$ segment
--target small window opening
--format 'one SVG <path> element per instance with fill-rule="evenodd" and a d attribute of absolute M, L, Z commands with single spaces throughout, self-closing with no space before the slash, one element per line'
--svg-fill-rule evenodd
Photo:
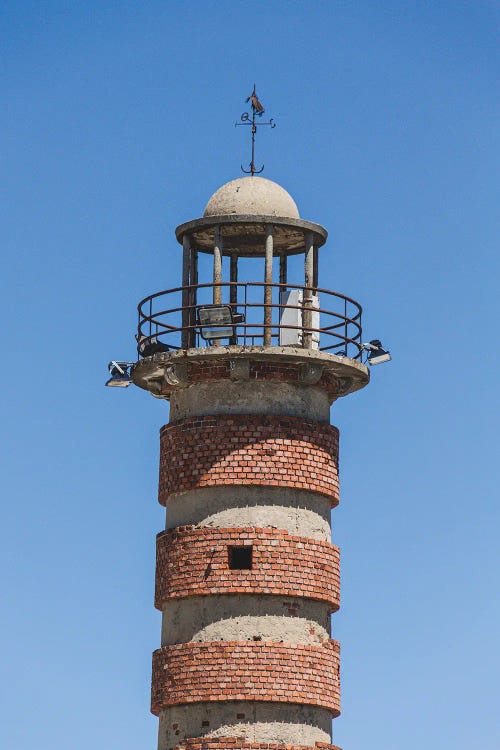
<path fill-rule="evenodd" d="M 245 569 L 249 570 L 252 569 L 252 546 L 243 546 L 239 547 L 233 546 L 228 547 L 228 560 L 229 568 L 233 570 L 241 570 Z"/>

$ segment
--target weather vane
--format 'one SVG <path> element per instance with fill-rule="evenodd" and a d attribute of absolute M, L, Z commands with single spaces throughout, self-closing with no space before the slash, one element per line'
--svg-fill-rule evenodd
<path fill-rule="evenodd" d="M 263 106 L 257 96 L 256 89 L 254 84 L 253 93 L 246 99 L 246 103 L 251 102 L 252 114 L 246 112 L 241 115 L 241 122 L 235 123 L 235 126 L 242 125 L 251 125 L 251 161 L 249 165 L 250 169 L 246 170 L 241 165 L 241 169 L 244 173 L 253 175 L 261 173 L 264 168 L 264 164 L 260 169 L 256 169 L 254 161 L 255 139 L 256 132 L 259 125 L 268 125 L 272 128 L 277 127 L 274 121 L 271 117 L 268 122 L 256 122 L 256 117 L 261 118 L 265 111 Z"/>

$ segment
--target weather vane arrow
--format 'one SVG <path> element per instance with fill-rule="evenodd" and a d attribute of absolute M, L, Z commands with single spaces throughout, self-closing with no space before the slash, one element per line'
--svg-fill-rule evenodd
<path fill-rule="evenodd" d="M 267 125 L 273 128 L 277 125 L 271 117 L 268 122 L 256 121 L 256 117 L 261 118 L 265 111 L 265 108 L 259 100 L 256 91 L 255 83 L 254 85 L 253 92 L 247 97 L 246 102 L 251 102 L 251 114 L 245 111 L 241 116 L 241 122 L 235 123 L 235 126 L 242 125 L 251 125 L 251 161 L 249 165 L 250 169 L 246 170 L 241 165 L 241 169 L 244 173 L 253 175 L 261 173 L 264 168 L 264 163 L 260 169 L 256 169 L 254 160 L 255 146 L 255 136 L 259 125 Z"/>

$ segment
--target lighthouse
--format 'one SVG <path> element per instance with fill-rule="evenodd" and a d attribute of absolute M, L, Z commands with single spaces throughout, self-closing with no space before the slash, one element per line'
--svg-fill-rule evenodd
<path fill-rule="evenodd" d="M 340 606 L 339 549 L 331 541 L 330 512 L 339 504 L 338 429 L 330 424 L 330 405 L 365 386 L 370 381 L 364 353 L 375 362 L 391 358 L 378 341 L 362 344 L 361 306 L 348 296 L 321 287 L 319 269 L 328 233 L 321 225 L 303 219 L 292 196 L 276 183 L 253 172 L 221 186 L 208 201 L 202 216 L 176 227 L 180 286 L 148 295 L 138 306 L 137 362 L 111 362 L 109 385 L 135 385 L 170 403 L 169 422 L 160 429 L 159 503 L 166 508 L 166 527 L 157 535 L 155 605 L 162 617 L 161 643 L 153 655 L 151 709 L 159 720 L 158 750 L 317 748 L 332 748 L 332 720 L 340 714 L 340 644 L 332 637 L 331 618 Z"/>

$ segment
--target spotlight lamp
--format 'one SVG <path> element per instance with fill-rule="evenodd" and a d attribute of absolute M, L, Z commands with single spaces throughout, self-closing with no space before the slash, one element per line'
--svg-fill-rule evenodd
<path fill-rule="evenodd" d="M 127 362 L 111 361 L 108 365 L 108 369 L 111 376 L 105 385 L 111 387 L 116 387 L 125 388 L 132 384 L 131 374 L 131 370 L 134 364 L 135 363 Z"/>
<path fill-rule="evenodd" d="M 368 352 L 367 361 L 371 366 L 391 361 L 392 357 L 388 350 L 384 349 L 380 340 L 376 339 L 362 345 L 363 349 Z"/>
<path fill-rule="evenodd" d="M 218 340 L 226 338 L 230 338 L 234 336 L 234 326 L 245 321 L 244 314 L 235 313 L 230 305 L 206 305 L 198 307 L 198 321 L 200 328 L 200 334 L 203 339 L 209 341 Z"/>

